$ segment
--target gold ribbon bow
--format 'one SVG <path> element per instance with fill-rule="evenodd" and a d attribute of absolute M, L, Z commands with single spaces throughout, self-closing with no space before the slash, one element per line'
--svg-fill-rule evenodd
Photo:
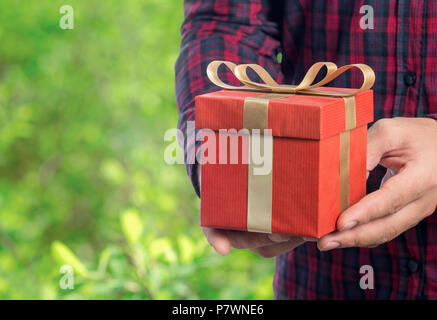
<path fill-rule="evenodd" d="M 255 97 L 245 98 L 243 116 L 243 127 L 249 129 L 267 129 L 268 109 L 269 100 L 280 99 L 293 94 L 316 95 L 342 97 L 345 102 L 345 131 L 340 134 L 340 212 L 344 211 L 349 205 L 349 197 L 350 137 L 349 130 L 356 128 L 356 112 L 355 95 L 372 87 L 375 81 L 375 74 L 370 66 L 363 64 L 350 64 L 339 68 L 333 62 L 319 62 L 312 65 L 298 85 L 279 85 L 264 68 L 256 64 L 245 64 L 237 65 L 228 61 L 215 60 L 207 66 L 207 75 L 211 82 L 224 89 L 231 90 L 239 90 L 274 93 Z M 251 161 L 249 161 L 247 216 L 247 230 L 271 233 L 272 173 L 266 176 L 259 176 L 253 175 Z M 363 81 L 361 87 L 352 92 L 324 91 L 319 88 L 335 79 L 345 72 L 354 68 L 360 70 L 363 75 Z M 233 86 L 225 83 L 218 77 L 218 69 L 223 63 L 244 86 Z M 246 73 L 249 67 L 261 78 L 262 83 L 253 82 Z M 321 81 L 313 84 L 322 67 L 326 67 L 326 74 Z"/>
<path fill-rule="evenodd" d="M 240 90 L 264 92 L 317 95 L 322 95 L 344 97 L 348 97 L 353 96 L 372 87 L 375 81 L 375 74 L 370 66 L 363 64 L 351 64 L 338 68 L 337 65 L 331 62 L 319 62 L 312 65 L 305 75 L 301 83 L 296 86 L 292 85 L 281 85 L 276 82 L 264 68 L 256 64 L 245 64 L 237 65 L 231 62 L 227 61 L 216 60 L 211 62 L 207 68 L 207 75 L 211 82 L 222 88 L 229 90 Z M 363 75 L 363 82 L 360 88 L 355 91 L 347 93 L 317 90 L 314 90 L 332 81 L 345 72 L 354 68 L 359 69 Z M 232 86 L 225 83 L 218 77 L 218 69 L 222 64 L 228 67 L 237 79 L 246 86 Z M 253 82 L 246 73 L 248 68 L 252 68 L 264 83 Z M 316 84 L 312 84 L 320 71 L 325 66 L 327 71 L 324 78 Z"/>

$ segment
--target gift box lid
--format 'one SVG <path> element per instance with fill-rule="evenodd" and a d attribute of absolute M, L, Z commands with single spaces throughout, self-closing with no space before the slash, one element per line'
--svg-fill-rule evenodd
<path fill-rule="evenodd" d="M 288 137 L 321 140 L 339 134 L 346 130 L 346 122 L 345 101 L 342 97 L 296 94 L 292 94 L 268 101 L 268 113 L 267 128 L 272 130 L 272 135 L 276 137 Z M 250 91 L 221 90 L 195 97 L 195 119 L 197 129 L 210 129 L 216 131 L 223 129 L 227 130 L 232 129 L 239 130 L 243 128 L 243 120 L 244 102 L 247 97 L 255 97 L 264 95 L 267 93 Z M 356 115 L 356 128 L 373 121 L 373 90 L 366 90 L 355 95 Z M 357 89 L 321 87 L 314 90 L 345 92 L 352 92 Z"/>

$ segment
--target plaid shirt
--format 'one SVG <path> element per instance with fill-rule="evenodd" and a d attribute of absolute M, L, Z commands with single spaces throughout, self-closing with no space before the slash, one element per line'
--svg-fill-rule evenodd
<path fill-rule="evenodd" d="M 431 0 L 257 0 L 185 0 L 185 20 L 182 27 L 182 41 L 179 58 L 176 64 L 176 94 L 180 118 L 179 128 L 185 131 L 187 120 L 194 120 L 194 96 L 219 89 L 207 79 L 205 70 L 209 62 L 217 59 L 231 61 L 235 63 L 258 63 L 267 69 L 280 83 L 292 84 L 299 83 L 308 67 L 319 61 L 331 61 L 341 65 L 356 63 L 366 63 L 374 69 L 377 77 L 374 87 L 375 119 L 400 116 L 407 117 L 437 116 L 437 1 Z M 274 282 L 275 297 L 279 299 L 437 299 L 437 215 L 435 214 L 392 241 L 372 249 L 362 248 L 337 249 L 329 252 L 319 252 L 314 243 L 307 243 L 277 258 Z M 374 271 L 374 289 L 361 290 L 359 283 L 361 278 L 360 267 L 364 265 L 371 265 Z M 360 21 L 366 12 L 359 13 L 362 5 L 372 5 L 374 16 L 374 29 L 361 29 Z M 352 73 L 335 80 L 331 85 L 341 87 L 357 87 L 361 80 L 360 75 Z M 385 172 L 385 168 L 377 167 L 368 179 L 368 192 L 376 191 Z M 186 166 L 197 194 L 199 190 L 195 164 Z M 193 138 L 187 138 L 184 146 L 187 156 L 195 146 Z M 221 78 L 237 85 L 229 74 Z M 283 57 L 280 64 L 277 58 L 279 52 Z"/>

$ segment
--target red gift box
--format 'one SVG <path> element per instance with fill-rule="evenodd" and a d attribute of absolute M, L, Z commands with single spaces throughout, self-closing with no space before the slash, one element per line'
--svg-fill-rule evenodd
<path fill-rule="evenodd" d="M 337 218 L 344 209 L 360 200 L 366 193 L 366 155 L 367 123 L 373 121 L 373 92 L 367 89 L 373 84 L 372 73 L 367 70 L 367 83 L 360 90 L 339 88 L 317 87 L 297 91 L 295 87 L 277 85 L 261 74 L 267 85 L 253 89 L 245 87 L 238 90 L 224 90 L 206 94 L 196 97 L 196 128 L 205 129 L 201 153 L 210 161 L 201 165 L 201 225 L 218 228 L 291 234 L 318 238 L 335 230 Z M 270 174 L 255 176 L 253 169 L 256 165 L 251 163 L 252 142 L 265 139 L 265 143 L 272 141 L 271 153 L 272 164 Z M 262 136 L 258 138 L 239 130 L 244 129 L 270 129 L 273 138 Z M 254 86 L 243 71 L 235 69 L 235 65 L 230 64 L 235 75 L 247 85 Z M 208 73 L 213 82 L 228 89 L 235 89 L 217 81 L 216 69 Z M 337 76 L 346 70 L 335 70 L 327 71 L 327 78 Z M 233 152 L 239 157 L 237 163 L 230 158 Z M 259 66 L 248 65 L 260 74 Z M 227 130 L 223 135 L 219 130 Z M 216 146 L 215 150 L 210 149 L 212 145 Z"/>

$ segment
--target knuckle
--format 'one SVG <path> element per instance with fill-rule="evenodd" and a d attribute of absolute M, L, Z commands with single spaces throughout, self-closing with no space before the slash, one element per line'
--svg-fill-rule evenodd
<path fill-rule="evenodd" d="M 403 194 L 392 189 L 387 186 L 383 187 L 384 193 L 384 198 L 387 199 L 391 199 L 389 200 L 383 200 L 385 201 L 389 201 L 386 206 L 386 209 L 388 214 L 392 214 L 398 212 L 403 207 L 406 200 L 404 195 Z"/>
<path fill-rule="evenodd" d="M 354 234 L 354 235 L 349 238 L 347 242 L 351 245 L 349 246 L 356 247 L 360 246 L 361 242 L 357 235 Z"/>
<path fill-rule="evenodd" d="M 364 212 L 360 218 L 360 222 L 358 223 L 363 224 L 370 222 L 373 218 L 373 216 L 376 214 L 373 214 L 369 211 L 368 210 Z"/>
<path fill-rule="evenodd" d="M 375 248 L 385 243 L 390 241 L 389 237 L 385 236 L 379 238 L 373 239 L 364 245 L 364 247 L 371 248 Z"/>
<path fill-rule="evenodd" d="M 431 180 L 430 184 L 432 189 L 437 189 L 437 173 L 434 171 L 430 177 L 430 182 Z"/>
<path fill-rule="evenodd" d="M 436 204 L 431 204 L 433 205 L 427 206 L 429 207 L 425 209 L 425 217 L 428 217 L 433 214 L 436 210 L 437 206 Z"/>
<path fill-rule="evenodd" d="M 349 232 L 349 235 L 342 240 L 341 242 L 343 246 L 350 247 L 358 247 L 362 246 L 362 241 L 360 238 L 360 237 L 359 233 L 353 232 Z"/>
<path fill-rule="evenodd" d="M 392 226 L 389 226 L 387 230 L 386 236 L 382 239 L 383 241 L 382 243 L 388 242 L 392 240 L 397 237 L 400 233 L 398 229 L 396 227 Z"/>
<path fill-rule="evenodd" d="M 375 242 L 368 246 L 370 248 L 374 248 L 380 246 L 389 242 L 392 240 L 390 237 L 384 237 L 377 239 Z"/>
<path fill-rule="evenodd" d="M 351 245 L 349 246 L 354 247 L 363 247 L 365 244 L 361 241 L 357 239 L 353 239 Z"/>
<path fill-rule="evenodd" d="M 370 248 L 375 247 L 381 244 L 382 243 L 380 239 L 369 238 L 368 235 L 364 235 L 363 233 L 359 233 L 357 232 L 353 234 L 346 240 L 347 246 L 354 247 L 359 247 Z"/>
<path fill-rule="evenodd" d="M 420 223 L 417 221 L 414 222 L 408 225 L 408 226 L 406 230 L 407 230 L 411 229 L 415 227 Z"/>
<path fill-rule="evenodd" d="M 373 126 L 375 131 L 376 129 L 378 133 L 381 134 L 389 133 L 391 131 L 392 127 L 392 123 L 391 119 L 389 119 L 383 118 L 385 119 L 381 119 L 375 122 L 374 126 Z"/>

